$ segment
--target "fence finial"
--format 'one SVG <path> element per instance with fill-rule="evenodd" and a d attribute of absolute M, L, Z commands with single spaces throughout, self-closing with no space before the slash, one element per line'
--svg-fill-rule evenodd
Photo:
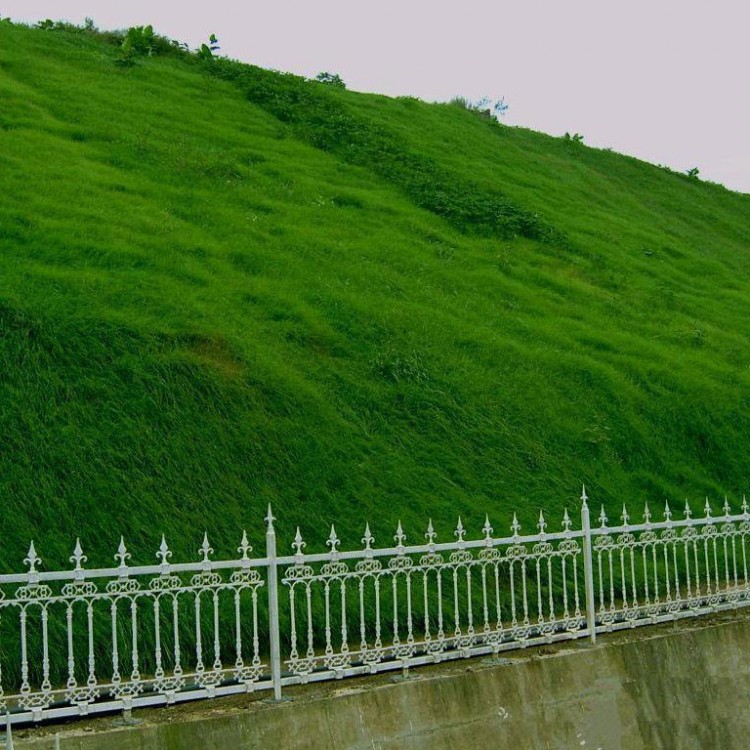
<path fill-rule="evenodd" d="M 685 504 L 684 513 L 685 519 L 689 521 L 691 519 L 692 515 L 692 511 L 689 505 L 689 501 L 686 497 Z"/>
<path fill-rule="evenodd" d="M 584 506 L 587 506 L 588 498 L 587 494 L 586 493 L 585 485 L 586 484 L 582 485 L 582 493 L 581 498 L 580 498 Z"/>
<path fill-rule="evenodd" d="M 537 526 L 539 530 L 541 536 L 545 536 L 545 531 L 547 524 L 543 514 L 543 512 L 540 508 L 539 520 Z"/>
<path fill-rule="evenodd" d="M 513 520 L 510 528 L 513 533 L 513 537 L 516 538 L 519 536 L 519 532 L 521 528 L 521 526 L 517 518 L 517 514 L 514 512 L 513 516 Z"/>
<path fill-rule="evenodd" d="M 203 558 L 201 562 L 206 563 L 210 563 L 210 556 L 214 551 L 209 542 L 206 531 L 204 531 L 204 535 L 202 543 L 200 548 L 199 553 Z"/>
<path fill-rule="evenodd" d="M 26 557 L 23 562 L 29 566 L 29 574 L 32 575 L 36 574 L 38 572 L 36 568 L 37 565 L 41 564 L 42 560 L 37 554 L 33 540 L 32 540 L 30 544 L 29 550 Z"/>
<path fill-rule="evenodd" d="M 82 564 L 87 562 L 88 558 L 84 555 L 79 538 L 77 538 L 75 548 L 73 554 L 69 559 L 70 563 L 75 563 L 75 571 L 82 571 L 83 569 Z"/>
<path fill-rule="evenodd" d="M 163 533 L 161 540 L 160 546 L 156 556 L 161 559 L 161 564 L 162 568 L 166 570 L 168 563 L 168 558 L 172 557 L 172 552 L 170 551 L 166 542 L 165 536 Z"/>
<path fill-rule="evenodd" d="M 454 536 L 456 536 L 459 544 L 463 542 L 466 532 L 462 522 L 461 516 L 459 515 L 456 529 L 454 532 Z"/>
<path fill-rule="evenodd" d="M 706 499 L 704 507 L 705 515 L 706 519 L 710 519 L 712 516 L 712 512 L 708 497 L 706 495 Z"/>
<path fill-rule="evenodd" d="M 747 516 L 749 508 L 748 505 L 745 495 L 743 495 L 743 500 L 741 508 L 744 516 Z"/>
<path fill-rule="evenodd" d="M 598 519 L 599 520 L 600 528 L 606 528 L 608 523 L 608 518 L 605 512 L 604 506 L 602 504 L 600 513 Z"/>
<path fill-rule="evenodd" d="M 274 530 L 273 522 L 277 519 L 273 516 L 272 509 L 270 502 L 268 505 L 267 514 L 265 520 L 267 523 L 267 532 L 273 532 Z"/>
<path fill-rule="evenodd" d="M 401 520 L 399 519 L 397 528 L 394 540 L 397 544 L 397 548 L 403 549 L 406 537 L 403 531 Z"/>
<path fill-rule="evenodd" d="M 731 515 L 731 510 L 728 501 L 727 497 L 725 494 L 723 509 L 726 520 L 728 520 L 730 515 Z"/>
<path fill-rule="evenodd" d="M 330 547 L 330 553 L 332 557 L 336 557 L 338 550 L 338 546 L 340 545 L 340 541 L 337 536 L 334 525 L 332 523 L 331 527 L 329 537 L 326 542 L 326 546 Z"/>
<path fill-rule="evenodd" d="M 488 515 L 486 515 L 485 522 L 482 529 L 484 536 L 485 541 L 491 544 L 492 540 L 492 535 L 494 530 L 490 523 Z"/>
<path fill-rule="evenodd" d="M 571 529 L 572 523 L 567 508 L 565 508 L 564 513 L 562 524 L 564 532 L 568 533 Z"/>
<path fill-rule="evenodd" d="M 626 507 L 624 503 L 623 502 L 621 518 L 623 525 L 623 526 L 627 527 L 629 523 L 629 515 Z"/>
<path fill-rule="evenodd" d="M 648 506 L 648 502 L 645 501 L 643 518 L 646 525 L 650 526 L 651 519 L 652 515 Z"/>
<path fill-rule="evenodd" d="M 434 541 L 436 537 L 436 533 L 434 529 L 433 523 L 431 517 L 428 521 L 427 531 L 425 534 L 425 538 L 430 546 L 434 545 Z"/>
<path fill-rule="evenodd" d="M 665 500 L 664 518 L 667 524 L 671 523 L 672 512 L 669 505 L 668 500 Z"/>
<path fill-rule="evenodd" d="M 361 541 L 364 546 L 365 551 L 372 551 L 372 544 L 375 540 L 372 534 L 369 526 L 369 522 L 367 522 L 363 538 L 362 537 Z"/>
<path fill-rule="evenodd" d="M 295 556 L 298 561 L 302 559 L 303 554 L 302 550 L 306 547 L 306 542 L 304 542 L 299 526 L 297 526 L 294 541 L 291 546 L 295 551 Z"/>
<path fill-rule="evenodd" d="M 131 559 L 131 554 L 127 550 L 124 540 L 124 536 L 121 535 L 120 542 L 118 546 L 117 552 L 114 556 L 114 559 L 119 562 L 119 566 L 122 570 L 127 567 L 127 559 Z"/>
<path fill-rule="evenodd" d="M 237 549 L 238 552 L 242 554 L 241 558 L 243 561 L 248 560 L 248 553 L 252 551 L 252 547 L 249 543 L 246 531 L 247 530 L 243 530 L 242 537 L 240 545 Z"/>

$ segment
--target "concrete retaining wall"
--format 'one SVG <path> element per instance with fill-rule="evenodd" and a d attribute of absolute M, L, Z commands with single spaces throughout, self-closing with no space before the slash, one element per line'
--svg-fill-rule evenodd
<path fill-rule="evenodd" d="M 121 726 L 122 719 L 100 719 L 58 727 L 62 750 L 190 750 L 201 748 L 307 750 L 456 750 L 491 749 L 609 750 L 656 749 L 746 750 L 750 737 L 750 615 L 742 613 L 603 636 L 594 648 L 583 642 L 512 653 L 498 664 L 477 660 L 414 670 L 408 680 L 385 676 L 301 687 L 286 691 L 291 700 L 278 704 L 264 702 L 264 696 L 250 696 L 136 713 L 137 726 Z M 34 729 L 14 733 L 16 748 L 53 749 L 55 729 Z"/>

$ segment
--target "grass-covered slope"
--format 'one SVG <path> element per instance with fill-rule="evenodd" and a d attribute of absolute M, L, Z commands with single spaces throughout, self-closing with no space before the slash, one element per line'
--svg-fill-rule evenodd
<path fill-rule="evenodd" d="M 750 472 L 750 198 L 618 155 L 495 123 L 456 107 L 358 94 L 225 61 L 206 66 L 187 56 L 152 57 L 131 68 L 116 66 L 117 49 L 94 35 L 29 29 L 0 22 L 0 499 L 0 566 L 18 568 L 31 536 L 48 564 L 64 563 L 79 535 L 92 564 L 107 562 L 123 533 L 137 561 L 150 561 L 163 531 L 179 556 L 193 556 L 205 527 L 219 555 L 231 555 L 244 526 L 261 549 L 264 508 L 272 502 L 284 546 L 294 524 L 319 541 L 333 520 L 345 546 L 357 544 L 366 518 L 380 541 L 388 541 L 400 516 L 410 539 L 420 538 L 430 515 L 446 540 L 459 512 L 475 531 L 488 511 L 498 533 L 507 527 L 513 508 L 529 526 L 541 506 L 555 519 L 575 503 L 582 480 L 607 505 L 741 493 Z"/>

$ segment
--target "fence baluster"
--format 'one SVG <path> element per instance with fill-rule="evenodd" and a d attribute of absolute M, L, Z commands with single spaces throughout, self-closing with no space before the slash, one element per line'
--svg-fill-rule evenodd
<path fill-rule="evenodd" d="M 172 597 L 173 634 L 174 640 L 174 646 L 173 650 L 174 656 L 174 665 L 173 674 L 180 678 L 182 673 L 181 660 L 180 634 L 179 631 L 179 601 L 176 593 Z"/>
<path fill-rule="evenodd" d="M 243 656 L 243 650 L 241 630 L 241 590 L 238 586 L 234 593 L 235 627 L 235 666 L 237 670 L 241 670 L 244 665 Z"/>
<path fill-rule="evenodd" d="M 379 575 L 375 575 L 375 638 L 374 647 L 378 653 L 382 648 L 381 623 L 381 612 L 380 589 L 380 585 L 381 579 Z"/>
<path fill-rule="evenodd" d="M 164 675 L 162 660 L 161 635 L 161 595 L 157 594 L 154 599 L 153 605 L 154 619 L 154 632 L 155 644 L 154 648 L 155 658 L 155 676 L 157 680 L 163 679 Z M 203 669 L 200 654 L 200 632 L 197 625 L 197 636 L 198 640 L 197 651 L 197 660 L 198 666 L 196 670 L 199 674 Z M 196 596 L 195 600 L 196 622 L 199 622 L 200 611 L 199 606 L 199 596 Z"/>

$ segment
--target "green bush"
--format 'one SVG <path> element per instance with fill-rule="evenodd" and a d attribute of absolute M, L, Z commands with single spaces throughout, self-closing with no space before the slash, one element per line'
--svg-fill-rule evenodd
<path fill-rule="evenodd" d="M 116 62 L 122 66 L 129 67 L 135 64 L 137 57 L 148 56 L 152 56 L 155 52 L 155 36 L 152 25 L 145 26 L 129 27 L 121 44 L 120 52 L 120 56 Z"/>
<path fill-rule="evenodd" d="M 576 133 L 572 135 L 568 132 L 566 132 L 563 137 L 563 140 L 569 143 L 576 144 L 583 144 L 584 137 L 582 134 Z"/>
<path fill-rule="evenodd" d="M 317 82 L 332 86 L 341 89 L 345 89 L 346 85 L 342 78 L 337 74 L 326 72 L 319 72 L 315 78 Z"/>
<path fill-rule="evenodd" d="M 133 50 L 135 54 L 146 56 L 150 56 L 154 55 L 155 36 L 153 28 L 151 25 L 144 26 L 132 27 L 128 29 L 124 42 L 128 44 Z"/>

